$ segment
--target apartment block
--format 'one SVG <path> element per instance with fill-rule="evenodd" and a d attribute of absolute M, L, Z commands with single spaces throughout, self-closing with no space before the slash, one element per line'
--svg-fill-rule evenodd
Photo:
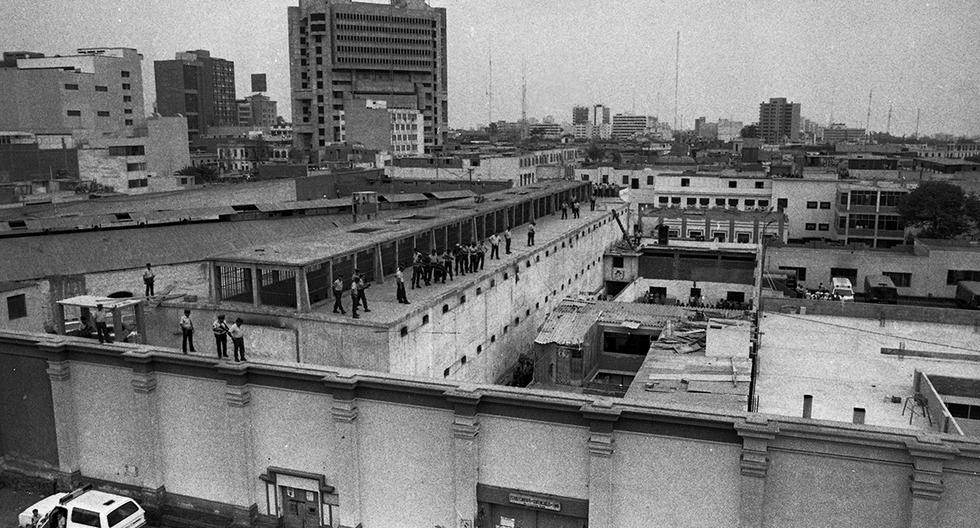
<path fill-rule="evenodd" d="M 164 116 L 182 115 L 187 118 L 189 139 L 194 139 L 207 132 L 208 127 L 221 126 L 236 126 L 239 122 L 239 110 L 235 93 L 234 62 L 214 57 L 205 49 L 177 53 L 174 60 L 154 61 L 155 80 L 157 99 L 157 111 Z"/>

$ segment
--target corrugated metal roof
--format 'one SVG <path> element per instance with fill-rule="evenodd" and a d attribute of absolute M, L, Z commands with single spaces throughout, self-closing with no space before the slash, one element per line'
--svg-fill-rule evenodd
<path fill-rule="evenodd" d="M 427 194 L 437 199 L 442 200 L 459 199 L 468 198 L 476 196 L 476 193 L 470 190 L 453 190 L 451 191 L 444 191 L 428 192 Z"/>
<path fill-rule="evenodd" d="M 545 322 L 535 340 L 535 344 L 556 344 L 560 346 L 574 346 L 581 345 L 586 334 L 595 323 L 600 315 L 600 311 L 594 309 L 594 303 L 582 301 L 565 300 L 555 309 Z"/>

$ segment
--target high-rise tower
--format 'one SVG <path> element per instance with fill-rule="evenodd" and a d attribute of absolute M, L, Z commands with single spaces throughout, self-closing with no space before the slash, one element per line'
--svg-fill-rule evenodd
<path fill-rule="evenodd" d="M 299 6 L 288 7 L 291 95 L 295 144 L 299 148 L 313 154 L 330 143 L 345 141 L 345 109 L 351 105 L 384 105 L 390 108 L 416 109 L 422 113 L 425 151 L 431 152 L 444 143 L 448 121 L 446 39 L 446 13 L 444 8 L 432 8 L 423 0 L 393 0 L 387 5 L 335 0 L 299 0 Z"/>

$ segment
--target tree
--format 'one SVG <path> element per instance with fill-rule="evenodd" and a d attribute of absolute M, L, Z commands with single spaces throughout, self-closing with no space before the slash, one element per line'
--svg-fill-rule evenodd
<path fill-rule="evenodd" d="M 967 196 L 960 187 L 946 182 L 930 181 L 921 183 L 917 189 L 902 198 L 898 205 L 899 213 L 907 226 L 922 228 L 922 236 L 934 238 L 953 238 L 968 231 L 974 218 L 969 217 L 980 209 L 975 196 Z"/>
<path fill-rule="evenodd" d="M 605 156 L 605 150 L 596 143 L 591 143 L 588 147 L 585 152 L 588 160 L 593 163 L 602 161 Z"/>
<path fill-rule="evenodd" d="M 742 127 L 739 135 L 743 138 L 758 138 L 759 136 L 758 126 L 753 124 Z"/>
<path fill-rule="evenodd" d="M 193 167 L 195 166 L 186 166 L 175 172 L 177 175 L 188 176 L 195 176 L 195 184 L 212 183 L 218 180 L 218 174 L 212 168 L 203 166 Z"/>

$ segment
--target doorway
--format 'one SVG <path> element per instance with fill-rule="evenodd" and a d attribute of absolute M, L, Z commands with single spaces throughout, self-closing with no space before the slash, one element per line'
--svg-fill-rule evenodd
<path fill-rule="evenodd" d="M 283 509 L 283 528 L 320 528 L 319 496 L 317 492 L 284 486 L 280 486 Z"/>

